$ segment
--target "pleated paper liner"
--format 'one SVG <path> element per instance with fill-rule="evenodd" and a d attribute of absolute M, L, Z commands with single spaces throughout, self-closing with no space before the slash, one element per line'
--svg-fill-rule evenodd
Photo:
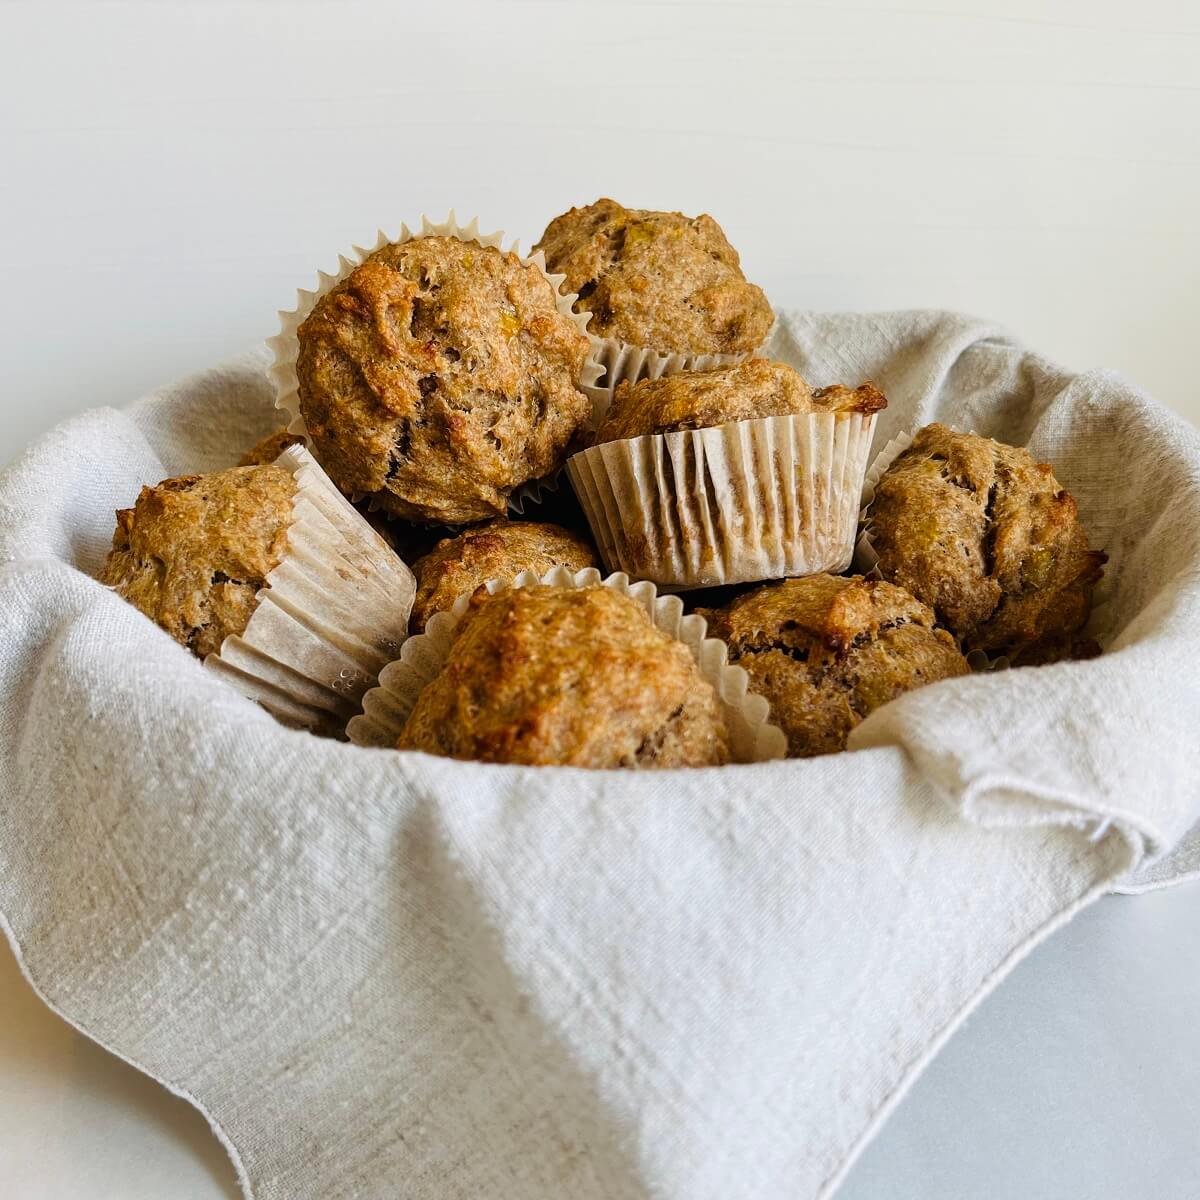
<path fill-rule="evenodd" d="M 550 283 L 555 293 L 557 310 L 571 319 L 581 333 L 587 334 L 588 314 L 577 314 L 571 309 L 577 297 L 572 293 L 563 294 L 561 288 L 565 275 L 548 273 L 542 251 L 521 257 L 516 240 L 505 251 L 505 234 L 500 231 L 487 234 L 480 233 L 478 218 L 474 218 L 465 226 L 459 224 L 452 209 L 445 222 L 435 223 L 422 214 L 419 231 L 412 231 L 404 223 L 395 238 L 378 229 L 373 245 L 352 247 L 349 255 L 339 255 L 335 272 L 319 271 L 316 289 L 298 291 L 296 309 L 279 312 L 281 332 L 267 341 L 275 359 L 267 372 L 276 390 L 276 407 L 286 413 L 288 431 L 304 437 L 307 445 L 311 445 L 299 401 L 299 383 L 296 368 L 299 351 L 298 329 L 319 300 L 343 280 L 371 254 L 389 244 L 400 244 L 426 236 L 445 236 L 516 254 L 523 265 L 535 267 Z M 527 505 L 537 504 L 543 494 L 559 486 L 560 471 L 542 479 L 528 481 L 515 489 L 509 499 L 509 508 L 521 514 Z M 584 364 L 578 386 L 589 398 L 604 368 L 596 359 L 595 339 L 588 338 L 594 347 Z"/>
<path fill-rule="evenodd" d="M 304 446 L 293 446 L 278 458 L 275 464 L 291 472 L 297 485 L 286 556 L 268 577 L 244 633 L 226 638 L 219 651 L 206 657 L 205 664 L 287 724 L 327 735 L 341 734 L 365 692 L 375 684 L 380 670 L 401 652 L 415 592 L 415 579 L 408 567 L 339 492 Z"/>
<path fill-rule="evenodd" d="M 732 760 L 739 763 L 784 758 L 787 742 L 780 728 L 770 723 L 768 701 L 749 691 L 747 672 L 729 663 L 725 643 L 706 636 L 706 621 L 696 614 L 684 615 L 682 602 L 677 596 L 659 596 L 653 583 L 631 581 L 621 573 L 604 578 L 593 567 L 576 572 L 560 566 L 540 577 L 525 571 L 511 581 L 491 580 L 484 585 L 493 594 L 506 587 L 526 587 L 540 582 L 562 587 L 581 588 L 602 584 L 634 599 L 660 629 L 687 646 L 705 679 L 714 686 L 728 725 Z M 457 628 L 470 603 L 471 593 L 460 596 L 449 611 L 438 612 L 429 620 L 424 633 L 406 640 L 397 659 L 382 670 L 378 685 L 363 697 L 363 713 L 350 721 L 347 732 L 351 741 L 361 746 L 394 747 L 421 690 L 438 675 L 450 651 Z"/>
<path fill-rule="evenodd" d="M 877 417 L 872 413 L 812 413 L 731 422 L 715 427 L 639 437 L 600 444 L 571 457 L 566 467 L 607 567 L 676 591 L 845 570 L 853 554 L 862 485 Z"/>
<path fill-rule="evenodd" d="M 869 509 L 874 500 L 877 487 L 884 474 L 896 459 L 913 444 L 915 434 L 902 432 L 887 443 L 872 461 L 864 477 L 859 506 L 859 530 L 855 545 L 852 565 L 859 574 L 878 576 L 878 557 L 871 543 L 869 535 Z"/>
<path fill-rule="evenodd" d="M 592 357 L 602 370 L 599 379 L 583 389 L 592 401 L 592 428 L 597 429 L 611 404 L 618 384 L 627 381 L 632 383 L 645 379 L 654 380 L 683 371 L 700 371 L 738 364 L 752 357 L 752 353 L 730 354 L 702 354 L 686 352 L 664 352 L 623 342 L 617 339 L 589 335 L 593 348 Z"/>

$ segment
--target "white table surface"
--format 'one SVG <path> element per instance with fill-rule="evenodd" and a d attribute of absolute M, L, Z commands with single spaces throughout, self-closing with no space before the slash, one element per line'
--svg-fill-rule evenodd
<path fill-rule="evenodd" d="M 451 205 L 532 242 L 550 215 L 607 193 L 631 205 L 712 211 L 741 251 L 747 272 L 777 303 L 823 308 L 953 307 L 988 315 L 1067 365 L 1116 367 L 1195 421 L 1200 415 L 1193 365 L 1200 259 L 1200 7 L 1191 0 L 940 0 L 804 4 L 533 0 L 493 4 L 58 3 L 0 3 L 0 259 L 9 275 L 0 303 L 0 462 L 56 419 L 94 404 L 121 403 L 153 386 L 234 353 L 274 331 L 273 312 L 349 243 Z M 1018 969 L 950 1042 L 852 1173 L 841 1195 L 856 1200 L 1078 1197 L 1084 1200 L 1184 1200 L 1200 1193 L 1200 886 L 1145 897 L 1110 899 L 1087 911 Z M 202 1117 L 43 1010 L 0 946 L 0 1195 L 27 1198 L 236 1197 L 234 1175 Z"/>

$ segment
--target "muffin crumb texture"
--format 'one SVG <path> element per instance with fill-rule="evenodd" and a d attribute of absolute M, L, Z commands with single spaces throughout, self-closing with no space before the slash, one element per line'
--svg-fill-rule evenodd
<path fill-rule="evenodd" d="M 882 577 L 902 586 L 935 609 L 941 622 L 960 638 L 965 648 L 994 656 L 1006 655 L 1015 665 L 1041 663 L 1098 653 L 1098 647 L 1081 636 L 1107 555 L 1090 549 L 1074 498 L 1060 486 L 1050 465 L 1036 462 L 1027 450 L 933 424 L 919 430 L 911 446 L 892 463 L 878 484 L 869 514 L 869 533 Z"/>
<path fill-rule="evenodd" d="M 450 608 L 457 597 L 475 589 L 491 579 L 511 580 L 526 570 L 540 576 L 560 565 L 574 571 L 600 566 L 593 547 L 582 537 L 558 525 L 543 522 L 511 521 L 501 518 L 441 541 L 428 553 L 412 564 L 418 588 L 410 622 L 412 632 L 419 633 L 433 614 Z"/>
<path fill-rule="evenodd" d="M 239 461 L 238 466 L 266 465 L 273 463 L 286 450 L 295 445 L 302 445 L 304 441 L 303 437 L 288 432 L 287 428 L 282 428 L 263 438 L 244 453 Z"/>
<path fill-rule="evenodd" d="M 709 215 L 690 218 L 678 213 L 626 208 L 607 198 L 593 204 L 572 210 L 552 220 L 535 249 L 544 250 L 549 271 L 565 274 L 567 290 L 578 294 L 575 311 L 590 313 L 589 333 L 664 352 L 741 354 L 753 351 L 764 341 L 774 317 L 762 289 L 745 280 L 738 255 L 719 226 Z"/>
<path fill-rule="evenodd" d="M 511 253 L 446 236 L 431 236 L 381 247 L 319 301 L 298 330 L 299 401 L 315 456 L 342 491 L 354 498 L 371 497 L 391 514 L 418 522 L 465 524 L 504 514 L 513 489 L 558 469 L 590 412 L 590 403 L 578 386 L 590 344 L 569 316 L 558 311 L 556 291 L 541 271 Z"/>
<path fill-rule="evenodd" d="M 748 672 L 751 690 L 768 699 L 772 721 L 782 728 L 788 740 L 788 756 L 804 757 L 844 750 L 850 732 L 873 710 L 915 687 L 968 673 L 968 665 L 949 632 L 935 628 L 934 612 L 902 589 L 885 582 L 824 574 L 772 583 L 740 596 L 722 609 L 697 610 L 708 620 L 710 634 L 727 642 L 731 661 Z"/>
<path fill-rule="evenodd" d="M 635 600 L 601 584 L 580 589 L 535 585 L 488 594 L 483 587 L 474 592 L 441 672 L 421 692 L 398 741 L 398 748 L 478 761 L 599 768 L 649 768 L 718 765 L 729 762 L 728 732 L 715 690 L 701 674 L 686 646 L 657 628 Z"/>
<path fill-rule="evenodd" d="M 741 364 L 704 371 L 684 371 L 654 380 L 619 383 L 612 403 L 597 432 L 596 443 L 600 443 L 683 430 L 713 427 L 735 421 L 821 412 L 842 413 L 874 413 L 886 407 L 887 400 L 870 381 L 856 388 L 841 386 L 812 389 L 796 371 L 785 363 L 756 358 Z"/>
<path fill-rule="evenodd" d="M 270 465 L 257 465 L 165 480 L 153 487 L 143 487 L 133 509 L 118 510 L 113 546 L 99 578 L 201 658 L 220 649 L 226 637 L 243 633 L 257 604 L 257 594 L 285 554 L 296 484 L 289 471 Z"/>

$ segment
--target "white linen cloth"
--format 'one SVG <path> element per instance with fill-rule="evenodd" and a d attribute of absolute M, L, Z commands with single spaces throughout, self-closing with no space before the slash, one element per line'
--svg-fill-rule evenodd
<path fill-rule="evenodd" d="M 890 398 L 876 442 L 935 418 L 1033 447 L 1077 498 L 1094 541 L 1112 554 L 1096 628 L 1108 652 L 1091 662 L 977 675 L 917 691 L 877 712 L 854 733 L 851 754 L 694 772 L 601 773 L 490 767 L 339 744 L 281 728 L 93 578 L 108 549 L 115 510 L 162 476 L 221 467 L 277 422 L 258 353 L 117 410 L 88 412 L 49 433 L 0 477 L 0 911 L 26 973 L 47 1002 L 82 1030 L 200 1106 L 231 1150 L 247 1196 L 683 1200 L 828 1196 L 920 1070 L 966 1014 L 1035 943 L 1113 885 L 1143 886 L 1200 867 L 1195 841 L 1154 866 L 1196 819 L 1200 784 L 1200 434 L 1106 372 L 1071 376 L 972 319 L 934 313 L 839 316 L 793 313 L 780 322 L 771 347 L 816 384 L 874 378 Z"/>

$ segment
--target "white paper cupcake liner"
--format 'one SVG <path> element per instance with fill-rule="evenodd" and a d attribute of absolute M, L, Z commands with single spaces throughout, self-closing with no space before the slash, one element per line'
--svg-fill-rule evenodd
<path fill-rule="evenodd" d="M 987 673 L 1009 669 L 1011 665 L 1008 655 L 1002 655 L 993 657 L 980 650 L 973 650 L 963 655 L 971 671 L 975 673 Z"/>
<path fill-rule="evenodd" d="M 717 426 L 603 443 L 572 456 L 566 467 L 606 566 L 675 591 L 845 570 L 853 554 L 861 489 L 877 417 L 875 413 L 812 413 L 732 422 Z"/>
<path fill-rule="evenodd" d="M 408 620 L 415 594 L 415 578 L 408 567 L 339 492 L 304 446 L 293 446 L 275 461 L 293 474 L 297 487 L 285 559 L 269 574 L 244 633 L 226 638 L 218 651 L 205 658 L 205 665 L 288 724 L 327 734 L 340 734 L 366 691 L 375 684 L 380 670 L 398 655 L 406 637 Z"/>
<path fill-rule="evenodd" d="M 560 566 L 540 577 L 525 571 L 510 582 L 491 580 L 484 585 L 493 594 L 505 587 L 526 587 L 540 582 L 562 587 L 582 588 L 602 584 L 634 599 L 661 630 L 687 646 L 705 679 L 714 687 L 726 719 L 730 737 L 731 758 L 736 762 L 751 762 L 782 758 L 786 753 L 786 738 L 778 727 L 770 723 L 768 701 L 749 691 L 749 679 L 744 669 L 729 664 L 727 648 L 720 640 L 706 636 L 707 624 L 699 614 L 684 615 L 682 602 L 675 596 L 660 596 L 650 582 L 633 583 L 622 573 L 603 578 L 593 567 L 576 572 Z M 379 684 L 363 697 L 363 713 L 350 721 L 347 732 L 351 741 L 361 746 L 394 747 L 421 690 L 439 673 L 450 651 L 457 628 L 470 603 L 471 592 L 459 597 L 450 610 L 433 615 L 422 634 L 406 640 L 398 660 L 391 663 L 380 673 Z"/>
<path fill-rule="evenodd" d="M 478 218 L 474 218 L 465 226 L 459 224 L 452 209 L 444 223 L 435 223 L 422 213 L 420 228 L 415 233 L 404 223 L 395 238 L 378 229 L 374 243 L 367 247 L 353 246 L 349 255 L 339 255 L 337 270 L 331 273 L 319 270 L 316 289 L 298 289 L 296 309 L 279 311 L 280 333 L 267 340 L 275 360 L 267 370 L 276 392 L 276 407 L 286 414 L 288 431 L 304 437 L 307 445 L 311 444 L 299 401 L 299 383 L 296 368 L 299 351 L 298 329 L 319 300 L 343 280 L 371 254 L 389 244 L 400 244 L 426 236 L 443 236 L 515 253 L 523 265 L 536 267 L 548 280 L 554 289 L 558 311 L 569 317 L 582 333 L 587 334 L 588 314 L 576 314 L 572 307 L 578 296 L 561 290 L 565 275 L 548 273 L 542 251 L 521 257 L 516 240 L 506 250 L 503 244 L 507 235 L 500 231 L 487 234 L 480 233 Z M 520 513 L 526 504 L 536 504 L 544 493 L 557 488 L 561 471 L 540 480 L 531 480 L 517 487 L 509 498 L 509 508 Z M 604 368 L 596 359 L 595 340 L 588 337 L 594 348 L 584 363 L 578 387 L 590 397 Z"/>
<path fill-rule="evenodd" d="M 874 458 L 865 474 L 859 506 L 859 530 L 855 545 L 852 565 L 859 574 L 878 576 L 878 556 L 870 542 L 868 511 L 875 498 L 875 491 L 883 475 L 896 459 L 911 446 L 915 435 L 903 432 L 890 440 Z"/>
<path fill-rule="evenodd" d="M 544 502 L 547 496 L 558 492 L 561 488 L 564 469 L 560 469 L 549 476 L 523 484 L 510 495 L 508 502 L 508 512 L 516 516 L 524 516 L 527 508 L 532 509 Z"/>
<path fill-rule="evenodd" d="M 645 379 L 654 380 L 683 371 L 699 371 L 737 364 L 750 358 L 754 352 L 735 354 L 701 354 L 685 352 L 662 352 L 613 339 L 589 335 L 593 348 L 592 357 L 602 372 L 598 379 L 584 389 L 592 402 L 592 430 L 597 429 L 611 405 L 618 384 L 627 381 L 632 383 Z"/>

